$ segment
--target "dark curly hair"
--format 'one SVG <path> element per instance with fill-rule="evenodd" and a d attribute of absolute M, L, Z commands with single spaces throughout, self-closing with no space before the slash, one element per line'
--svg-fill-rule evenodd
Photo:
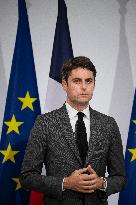
<path fill-rule="evenodd" d="M 90 60 L 90 59 L 84 56 L 77 56 L 79 57 L 72 58 L 68 60 L 65 61 L 62 67 L 61 76 L 62 74 L 62 80 L 66 80 L 67 81 L 69 76 L 70 76 L 71 71 L 79 67 L 88 69 L 89 70 L 93 72 L 94 78 L 95 80 L 96 75 L 96 71 L 95 67 L 91 61 Z"/>

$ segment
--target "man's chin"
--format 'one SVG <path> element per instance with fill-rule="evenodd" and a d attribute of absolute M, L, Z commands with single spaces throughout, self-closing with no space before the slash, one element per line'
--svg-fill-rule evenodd
<path fill-rule="evenodd" d="M 76 103 L 79 105 L 84 106 L 88 105 L 90 100 L 89 101 L 87 100 L 81 100 Z"/>
<path fill-rule="evenodd" d="M 87 97 L 89 96 L 84 96 L 80 98 L 77 100 L 77 101 L 82 104 L 88 104 L 90 100 L 91 99 Z"/>

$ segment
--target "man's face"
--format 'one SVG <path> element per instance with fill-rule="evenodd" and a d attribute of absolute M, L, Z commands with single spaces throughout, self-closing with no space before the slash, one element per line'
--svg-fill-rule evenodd
<path fill-rule="evenodd" d="M 85 68 L 84 68 L 79 67 L 73 70 L 72 70 L 70 75 L 68 78 L 67 83 L 64 79 L 62 82 L 63 89 L 66 91 L 67 95 L 67 101 L 72 107 L 81 106 L 87 106 L 92 97 L 95 85 L 94 80 L 93 72 Z"/>

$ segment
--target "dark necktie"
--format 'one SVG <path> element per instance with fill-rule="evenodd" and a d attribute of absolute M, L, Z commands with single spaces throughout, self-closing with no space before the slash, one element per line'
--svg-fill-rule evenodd
<path fill-rule="evenodd" d="M 85 113 L 79 112 L 76 114 L 78 115 L 78 119 L 76 123 L 75 130 L 76 132 L 75 133 L 76 141 L 79 152 L 83 165 L 84 167 L 85 162 L 88 149 L 87 135 L 86 130 L 85 124 L 83 120 L 84 114 Z"/>

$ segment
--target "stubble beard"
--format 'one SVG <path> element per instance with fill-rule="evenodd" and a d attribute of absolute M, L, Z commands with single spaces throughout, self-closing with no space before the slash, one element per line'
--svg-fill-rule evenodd
<path fill-rule="evenodd" d="M 81 108 L 82 110 L 86 108 L 89 104 L 90 99 L 82 100 L 76 99 L 72 99 L 69 101 L 68 102 L 73 108 L 77 109 L 77 110 Z"/>

